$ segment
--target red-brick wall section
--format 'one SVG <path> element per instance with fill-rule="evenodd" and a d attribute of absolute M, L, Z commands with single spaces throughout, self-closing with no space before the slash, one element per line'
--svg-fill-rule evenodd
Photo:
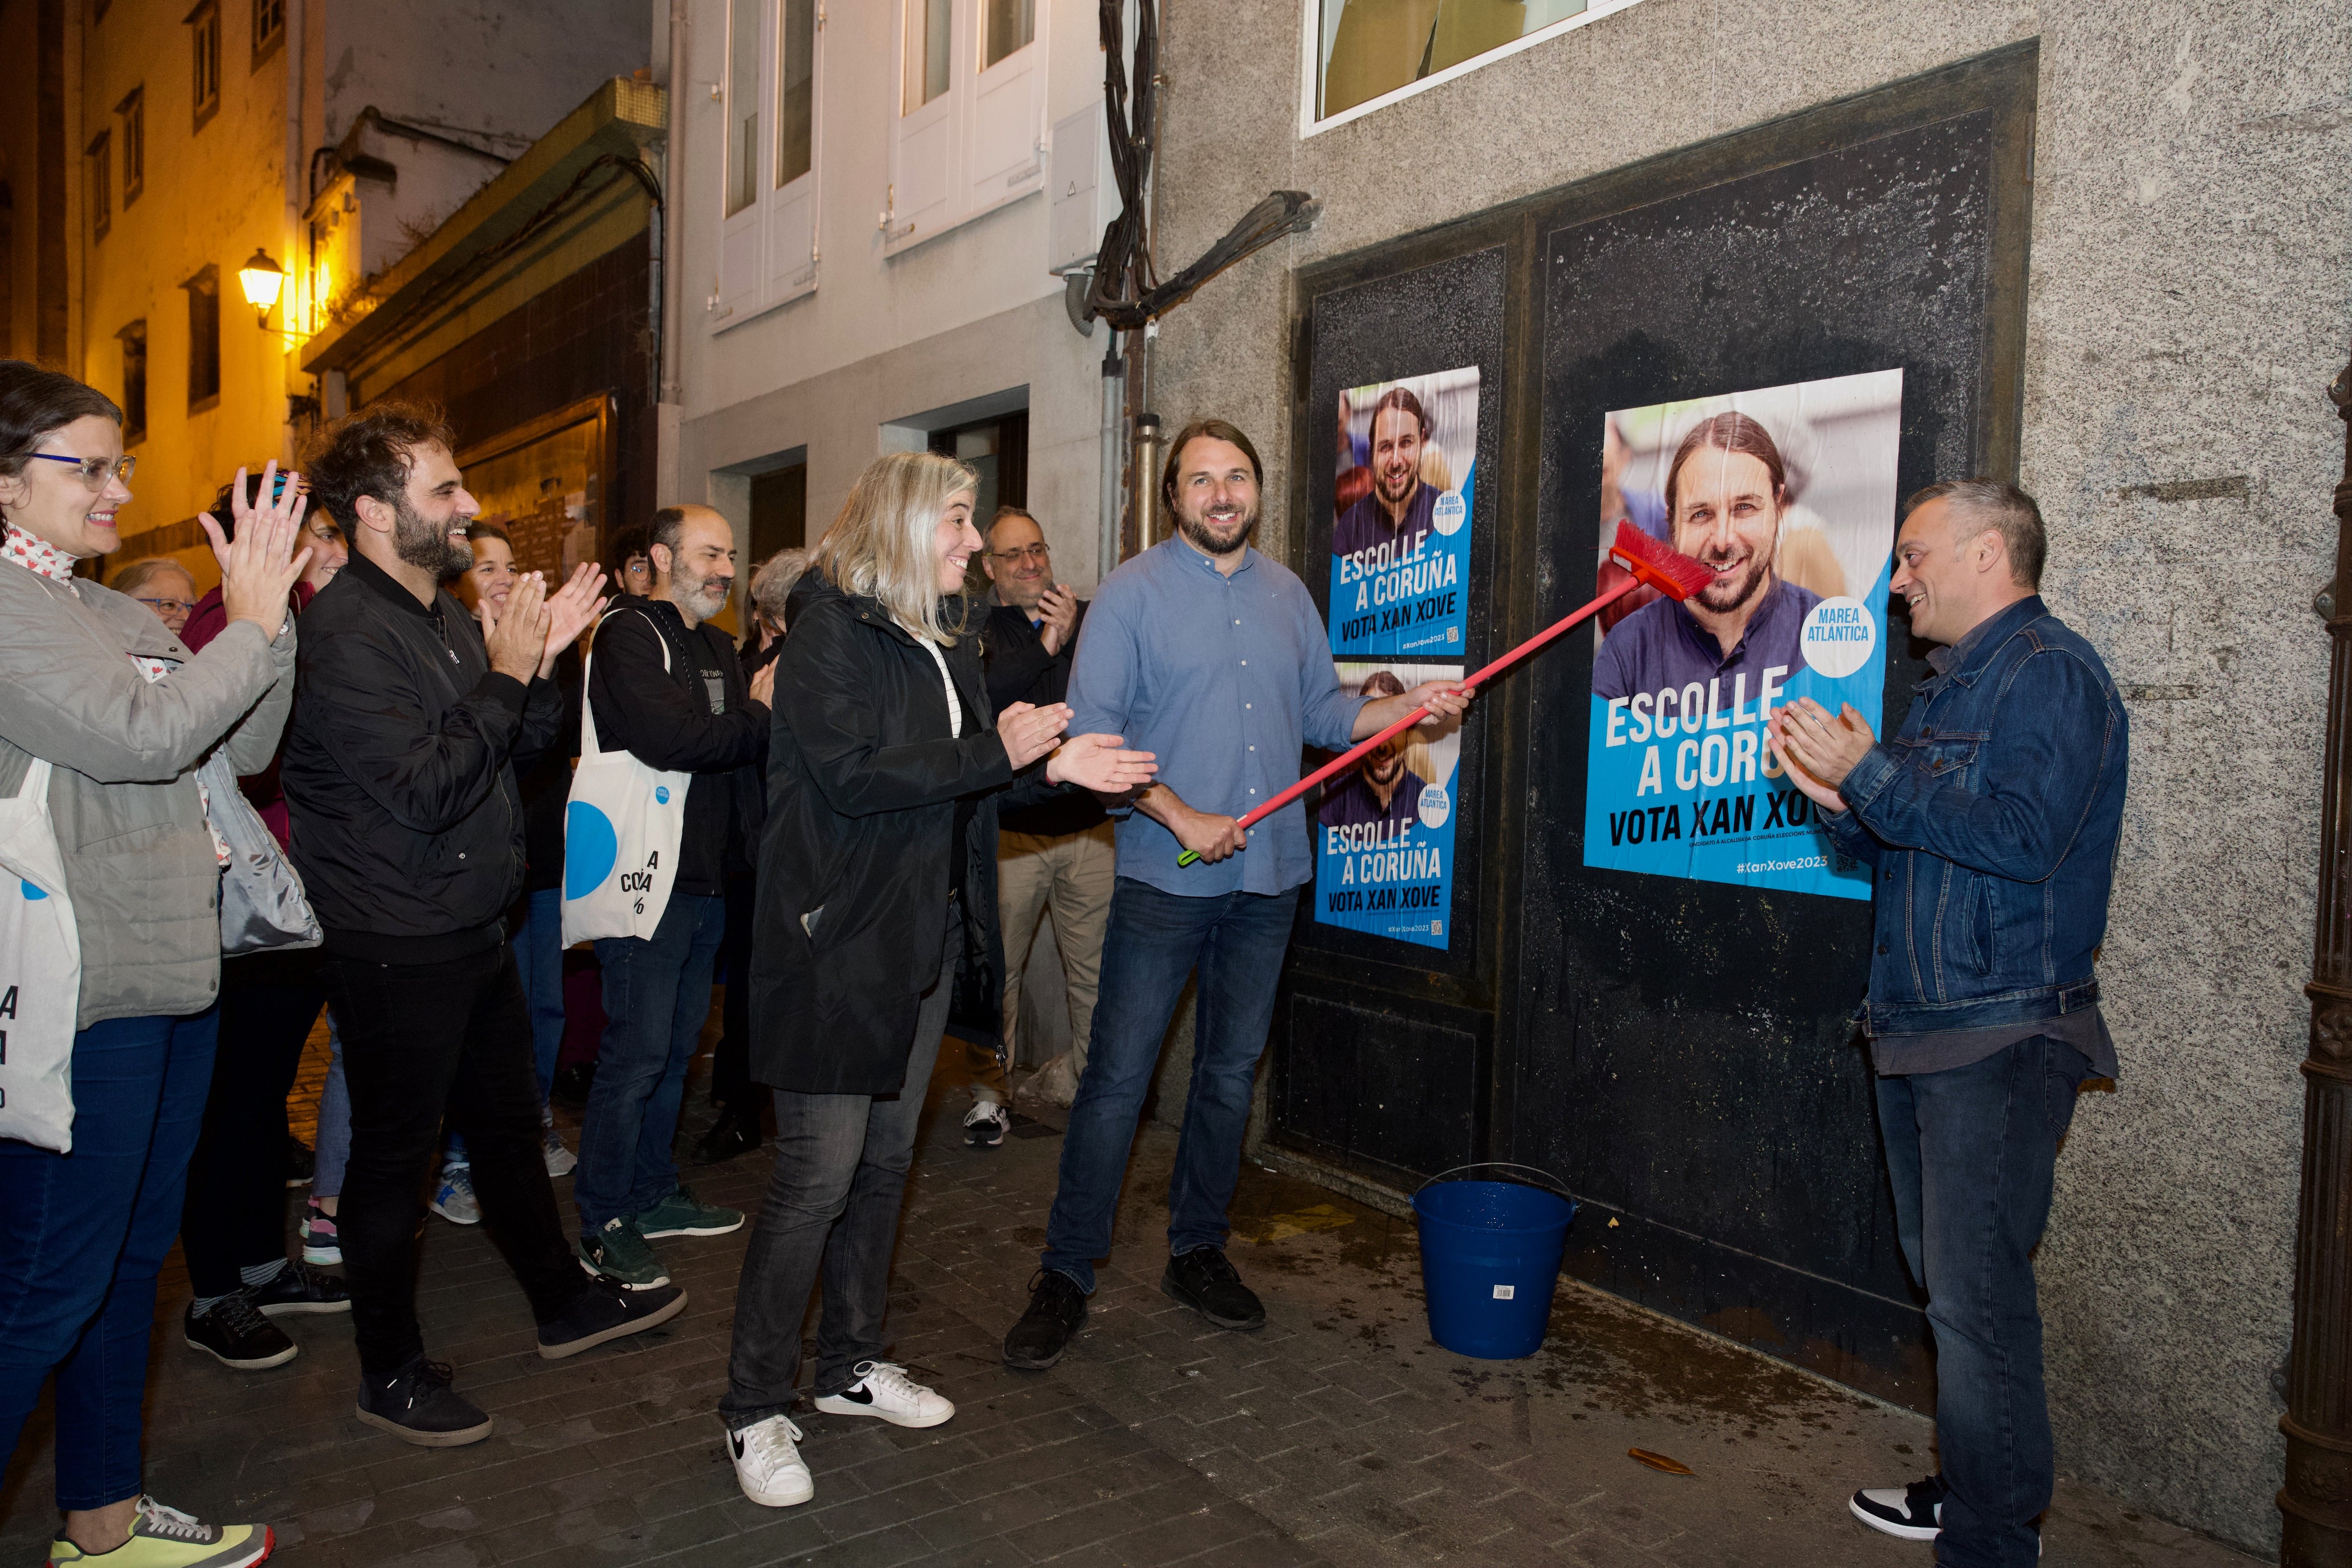
<path fill-rule="evenodd" d="M 617 475 L 601 523 L 605 539 L 617 528 L 647 521 L 655 505 L 656 428 L 651 393 L 648 238 L 643 233 L 549 289 L 378 396 L 436 403 L 446 410 L 462 446 L 470 446 L 590 395 L 610 392 L 617 411 Z"/>

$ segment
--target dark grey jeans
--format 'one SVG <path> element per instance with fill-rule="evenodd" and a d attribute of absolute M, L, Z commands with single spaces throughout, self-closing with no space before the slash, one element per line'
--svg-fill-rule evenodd
<path fill-rule="evenodd" d="M 891 1097 L 775 1091 L 775 1157 L 769 1187 L 747 1248 L 740 1277 L 727 1391 L 719 1404 L 723 1420 L 735 1431 L 787 1410 L 794 1400 L 802 1353 L 801 1328 L 820 1274 L 823 1285 L 814 1393 L 830 1395 L 853 1384 L 857 1363 L 882 1356 L 888 1277 L 898 1217 L 919 1119 L 952 996 L 955 963 L 961 948 L 961 916 L 951 900 L 940 974 L 922 997 L 902 1090 Z"/>

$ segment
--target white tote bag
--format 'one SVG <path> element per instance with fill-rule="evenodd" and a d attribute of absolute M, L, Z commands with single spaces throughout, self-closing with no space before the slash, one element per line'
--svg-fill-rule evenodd
<path fill-rule="evenodd" d="M 674 884 L 687 796 L 693 774 L 655 770 L 625 750 L 604 752 L 599 744 L 586 676 L 593 668 L 593 647 L 583 680 L 582 753 L 572 782 L 566 811 L 562 915 L 563 944 L 606 938 L 651 938 L 660 921 Z M 667 672 L 669 667 L 669 645 L 656 627 Z"/>
<path fill-rule="evenodd" d="M 74 1112 L 70 1073 L 81 973 L 78 933 L 47 798 L 52 769 L 47 760 L 33 759 L 16 797 L 0 801 L 0 1135 L 60 1152 L 70 1152 Z"/>

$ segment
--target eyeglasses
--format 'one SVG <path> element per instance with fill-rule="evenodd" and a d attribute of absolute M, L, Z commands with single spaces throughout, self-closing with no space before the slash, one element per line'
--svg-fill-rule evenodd
<path fill-rule="evenodd" d="M 152 598 L 140 597 L 137 602 L 149 607 L 160 616 L 192 613 L 196 605 L 193 602 L 176 598 Z"/>
<path fill-rule="evenodd" d="M 100 457 L 86 458 L 43 453 L 28 454 L 41 459 L 68 464 L 76 468 L 83 482 L 93 491 L 102 491 L 110 479 L 118 479 L 127 482 L 135 469 L 136 456 L 127 456 L 114 461 Z"/>
<path fill-rule="evenodd" d="M 1041 542 L 1028 546 L 990 552 L 991 558 L 1009 565 L 1025 560 L 1044 563 L 1049 558 L 1050 551 L 1046 543 Z"/>

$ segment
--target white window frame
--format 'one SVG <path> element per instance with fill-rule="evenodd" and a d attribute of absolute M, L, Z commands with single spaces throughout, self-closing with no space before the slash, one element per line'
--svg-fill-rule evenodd
<path fill-rule="evenodd" d="M 886 0 L 893 8 L 889 72 L 889 180 L 879 221 L 886 257 L 909 250 L 982 216 L 1045 190 L 1049 146 L 1046 68 L 1051 0 L 1035 0 L 1031 41 L 985 70 L 981 66 L 982 0 L 950 0 L 950 81 L 946 91 L 910 114 L 902 113 L 909 0 Z M 907 143 L 933 133 L 943 138 L 939 196 L 917 205 L 914 158 L 927 154 Z"/>
<path fill-rule="evenodd" d="M 1299 136 L 1304 140 L 1343 126 L 1377 110 L 1433 89 L 1518 53 L 1629 8 L 1640 0 L 1591 0 L 1586 11 L 1541 28 L 1423 78 L 1318 120 L 1323 0 L 1300 0 L 1303 18 Z"/>
<path fill-rule="evenodd" d="M 719 243 L 709 310 L 711 331 L 724 331 L 812 292 L 817 288 L 820 258 L 818 184 L 823 164 L 826 0 L 816 0 L 812 47 L 811 161 L 808 170 L 780 189 L 775 183 L 782 110 L 781 47 L 784 0 L 755 0 L 761 31 L 757 95 L 761 115 L 751 204 L 730 216 L 726 211 L 737 117 L 727 91 L 731 83 L 733 5 L 727 5 L 720 68 Z M 748 276 L 740 276 L 729 260 L 731 241 Z"/>

